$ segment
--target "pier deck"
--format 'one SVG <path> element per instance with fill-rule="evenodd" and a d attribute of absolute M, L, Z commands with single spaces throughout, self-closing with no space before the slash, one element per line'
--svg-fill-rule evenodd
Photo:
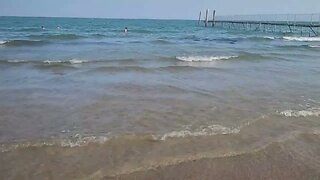
<path fill-rule="evenodd" d="M 227 16 L 216 16 L 216 11 L 214 10 L 212 14 L 212 21 L 210 17 L 209 9 L 207 9 L 205 15 L 204 20 L 200 20 L 202 19 L 201 15 L 202 13 L 200 12 L 198 25 L 201 21 L 207 28 L 210 24 L 214 27 L 219 26 L 225 28 L 247 30 L 256 30 L 254 31 L 260 30 L 266 32 L 270 31 L 271 32 L 282 32 L 299 33 L 302 37 L 303 35 L 314 36 L 320 36 L 320 14 L 294 14 L 288 15 L 290 14 L 274 15 L 249 15 Z"/>

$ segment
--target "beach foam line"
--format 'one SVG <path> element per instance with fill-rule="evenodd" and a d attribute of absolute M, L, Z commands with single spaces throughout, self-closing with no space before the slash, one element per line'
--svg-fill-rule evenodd
<path fill-rule="evenodd" d="M 0 152 L 9 152 L 17 149 L 35 147 L 41 147 L 56 146 L 68 148 L 72 148 L 84 146 L 88 145 L 91 143 L 102 144 L 108 141 L 109 139 L 108 134 L 105 136 L 85 136 L 78 134 L 77 134 L 73 136 L 65 139 L 51 139 L 41 140 L 31 141 L 19 142 L 15 142 L 11 144 L 1 144 L 0 148 L 1 150 Z"/>
<path fill-rule="evenodd" d="M 291 41 L 296 41 L 311 42 L 320 41 L 320 37 L 294 37 L 286 36 L 284 37 L 283 38 L 283 39 Z"/>
<path fill-rule="evenodd" d="M 303 110 L 287 110 L 280 112 L 280 114 L 286 117 L 306 117 L 313 116 L 317 117 L 320 116 L 320 108 L 309 108 L 311 109 Z"/>
<path fill-rule="evenodd" d="M 180 138 L 191 137 L 206 136 L 221 135 L 232 134 L 236 134 L 240 132 L 240 128 L 229 128 L 224 126 L 218 125 L 210 125 L 206 127 L 202 127 L 194 131 L 188 130 L 174 131 L 167 133 L 166 133 L 159 138 L 160 137 L 155 138 L 165 142 L 168 138 Z"/>
<path fill-rule="evenodd" d="M 165 141 L 172 138 L 180 138 L 195 137 L 206 136 L 221 135 L 236 134 L 240 132 L 241 127 L 235 128 L 231 128 L 220 125 L 211 125 L 207 126 L 201 126 L 195 130 L 191 130 L 187 127 L 183 130 L 174 131 L 162 134 L 134 134 L 116 135 L 112 135 L 111 132 L 101 136 L 76 134 L 72 136 L 65 138 L 56 138 L 31 141 L 14 142 L 9 144 L 1 144 L 0 148 L 0 152 L 6 152 L 13 151 L 17 149 L 23 149 L 33 147 L 37 147 L 41 148 L 42 147 L 55 146 L 69 148 L 74 148 L 78 147 L 87 146 L 90 144 L 103 144 L 110 140 L 125 139 L 134 139 L 158 141 Z"/>
<path fill-rule="evenodd" d="M 192 62 L 209 62 L 221 60 L 226 60 L 234 58 L 236 58 L 239 56 L 176 56 L 176 59 L 181 61 Z"/>

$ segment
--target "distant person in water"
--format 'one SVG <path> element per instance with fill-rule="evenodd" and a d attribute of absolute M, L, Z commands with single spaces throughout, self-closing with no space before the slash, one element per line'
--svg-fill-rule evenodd
<path fill-rule="evenodd" d="M 44 30 L 46 28 L 44 26 L 40 26 L 42 27 L 40 28 Z"/>
<path fill-rule="evenodd" d="M 128 28 L 126 26 L 124 29 L 125 34 L 126 33 L 128 32 Z"/>

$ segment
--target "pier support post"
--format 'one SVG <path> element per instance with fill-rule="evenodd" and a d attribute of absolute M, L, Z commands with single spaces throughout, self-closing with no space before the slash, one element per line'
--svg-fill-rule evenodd
<path fill-rule="evenodd" d="M 212 26 L 213 28 L 215 25 L 215 17 L 216 11 L 214 9 L 213 13 Z"/>
<path fill-rule="evenodd" d="M 198 25 L 200 25 L 202 13 L 200 10 L 199 16 Z"/>
<path fill-rule="evenodd" d="M 208 27 L 208 21 L 209 9 L 206 10 L 205 23 L 205 27 Z"/>

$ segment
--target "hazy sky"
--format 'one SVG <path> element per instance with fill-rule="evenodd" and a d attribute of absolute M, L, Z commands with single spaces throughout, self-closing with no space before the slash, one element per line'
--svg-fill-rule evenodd
<path fill-rule="evenodd" d="M 242 14 L 268 14 L 275 13 L 279 14 L 294 13 L 320 13 L 320 0 L 0 0 L 0 16 L 46 16 L 79 17 L 94 17 L 117 18 L 144 18 L 175 19 L 197 19 L 199 11 L 208 8 L 217 10 L 217 15 Z"/>

